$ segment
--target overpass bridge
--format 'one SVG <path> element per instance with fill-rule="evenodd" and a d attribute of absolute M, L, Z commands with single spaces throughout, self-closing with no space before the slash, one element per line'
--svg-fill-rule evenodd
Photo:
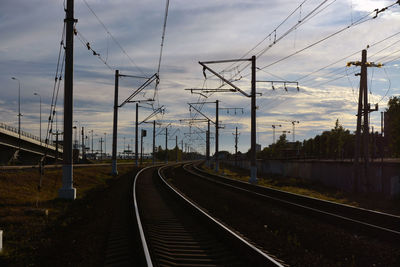
<path fill-rule="evenodd" d="M 62 146 L 58 145 L 54 142 L 51 142 L 47 145 L 38 137 L 27 132 L 21 131 L 19 136 L 17 128 L 1 123 L 0 124 L 0 165 L 17 164 L 37 164 L 42 157 L 46 154 L 46 162 L 54 162 L 57 156 L 58 160 L 62 160 L 62 155 L 63 151 Z"/>

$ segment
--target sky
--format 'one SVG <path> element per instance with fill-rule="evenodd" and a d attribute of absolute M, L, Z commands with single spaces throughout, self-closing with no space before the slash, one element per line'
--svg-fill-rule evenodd
<path fill-rule="evenodd" d="M 220 150 L 234 151 L 234 133 L 237 126 L 239 134 L 238 150 L 246 152 L 250 145 L 250 99 L 238 92 L 192 94 L 185 88 L 212 89 L 222 86 L 221 80 L 206 71 L 206 80 L 198 61 L 207 61 L 246 58 L 257 55 L 257 134 L 257 142 L 264 148 L 273 142 L 272 125 L 282 125 L 276 128 L 276 138 L 286 130 L 288 140 L 292 141 L 293 135 L 292 121 L 299 121 L 295 126 L 295 141 L 302 141 L 333 128 L 337 119 L 347 129 L 355 131 L 359 80 L 359 67 L 346 67 L 346 62 L 361 60 L 361 49 L 367 49 L 369 61 L 385 63 L 384 68 L 368 68 L 369 103 L 379 103 L 379 111 L 371 113 L 371 124 L 375 131 L 380 131 L 380 112 L 385 110 L 389 97 L 399 96 L 400 36 L 400 5 L 396 4 L 376 15 L 375 9 L 379 10 L 396 2 L 383 0 L 207 0 L 200 1 L 170 0 L 160 73 L 160 81 L 154 107 L 165 106 L 165 113 L 157 115 L 157 133 L 169 124 L 169 148 L 175 147 L 175 134 L 199 152 L 204 153 L 206 123 L 200 122 L 190 128 L 187 120 L 194 117 L 201 118 L 187 103 L 220 101 L 221 108 L 243 108 L 235 111 L 220 109 L 219 119 L 223 127 L 220 131 Z M 157 72 L 166 0 L 113 0 L 75 0 L 76 35 L 74 41 L 74 126 L 85 127 L 86 135 L 93 129 L 95 150 L 99 148 L 99 139 L 106 137 L 106 151 L 111 152 L 114 89 L 114 77 L 116 68 L 123 74 L 149 77 Z M 15 76 L 21 83 L 21 129 L 38 136 L 40 112 L 38 93 L 42 100 L 42 137 L 46 133 L 65 15 L 64 0 L 1 0 L 0 5 L 0 104 L 0 122 L 17 128 L 18 100 L 18 81 L 10 79 Z M 118 140 L 118 151 L 132 147 L 134 137 L 135 104 L 129 103 L 119 109 Z M 209 66 L 228 79 L 235 79 L 234 84 L 250 94 L 250 67 L 245 64 L 220 63 Z M 118 102 L 122 103 L 144 80 L 121 76 Z M 58 130 L 62 131 L 63 108 L 63 84 L 61 84 L 56 106 Z M 138 94 L 135 101 L 154 97 L 154 83 Z M 215 121 L 215 104 L 209 103 L 202 106 L 202 113 Z M 148 133 L 144 140 L 145 153 L 151 150 L 151 124 L 142 124 Z M 152 111 L 150 105 L 143 103 L 139 109 L 139 121 L 144 120 Z M 282 83 L 275 83 L 273 91 L 270 80 L 298 82 L 299 92 L 294 84 L 287 84 L 287 91 Z M 156 139 L 157 146 L 165 147 L 165 135 L 158 135 Z M 87 49 L 87 41 L 100 58 Z"/>

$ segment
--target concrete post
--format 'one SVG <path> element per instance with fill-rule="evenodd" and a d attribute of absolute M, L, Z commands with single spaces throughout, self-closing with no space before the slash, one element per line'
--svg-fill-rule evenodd
<path fill-rule="evenodd" d="M 75 21 L 74 16 L 74 0 L 67 0 L 66 19 L 66 47 L 65 52 L 66 56 L 65 60 L 64 99 L 64 129 L 63 136 L 64 134 L 63 143 L 63 166 L 62 187 L 59 191 L 59 197 L 61 198 L 74 200 L 76 197 L 76 190 L 73 186 L 73 165 L 72 142 L 72 138 L 73 108 L 73 40 L 74 36 L 73 29 Z"/>

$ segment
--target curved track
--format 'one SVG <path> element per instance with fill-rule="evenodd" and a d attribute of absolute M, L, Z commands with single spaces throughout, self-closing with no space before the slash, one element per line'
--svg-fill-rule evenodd
<path fill-rule="evenodd" d="M 283 266 L 279 262 L 271 257 L 261 250 L 253 246 L 236 234 L 208 215 L 193 203 L 167 184 L 163 177 L 163 169 L 167 167 L 152 167 L 146 168 L 139 172 L 135 178 L 133 193 L 136 216 L 146 260 L 148 266 L 268 266 Z"/>
<path fill-rule="evenodd" d="M 307 213 L 320 218 L 324 218 L 335 224 L 339 224 L 359 232 L 387 240 L 396 242 L 400 241 L 400 217 L 389 214 L 355 207 L 314 198 L 301 195 L 255 185 L 206 172 L 193 165 L 186 164 L 184 168 L 192 174 L 213 182 L 225 187 L 231 189 L 255 196 L 255 197 L 267 199 L 281 205 L 298 210 L 304 213 Z"/>

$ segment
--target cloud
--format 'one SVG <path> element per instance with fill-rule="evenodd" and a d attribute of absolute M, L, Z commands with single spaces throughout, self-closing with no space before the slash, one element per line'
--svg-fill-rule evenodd
<path fill-rule="evenodd" d="M 189 117 L 188 102 L 194 102 L 204 98 L 183 89 L 190 88 L 214 88 L 222 83 L 207 73 L 209 79 L 204 83 L 202 69 L 198 61 L 239 58 L 263 39 L 263 43 L 245 57 L 251 56 L 272 44 L 265 54 L 257 59 L 257 67 L 263 67 L 279 60 L 347 26 L 352 22 L 377 8 L 384 7 L 394 1 L 339 0 L 320 12 L 274 45 L 275 33 L 278 38 L 321 2 L 308 1 L 284 24 L 274 32 L 275 27 L 301 2 L 285 1 L 240 0 L 226 1 L 195 1 L 178 0 L 171 1 L 164 45 L 157 104 L 166 105 L 166 114 L 157 117 L 181 130 L 181 139 L 190 127 L 178 121 Z M 296 127 L 296 139 L 301 140 L 332 128 L 337 117 L 347 129 L 354 130 L 359 77 L 353 75 L 359 71 L 356 67 L 345 69 L 346 62 L 360 60 L 360 51 L 369 45 L 368 54 L 370 60 L 394 61 L 382 69 L 369 70 L 371 103 L 378 102 L 383 109 L 388 96 L 399 93 L 398 83 L 400 79 L 396 57 L 397 46 L 387 47 L 400 39 L 395 36 L 374 46 L 373 44 L 397 32 L 400 17 L 397 6 L 382 13 L 375 19 L 353 27 L 311 48 L 298 53 L 257 73 L 257 80 L 283 80 L 299 82 L 300 92 L 291 86 L 287 92 L 278 83 L 274 92 L 269 83 L 257 83 L 257 91 L 263 94 L 257 100 L 258 141 L 264 146 L 272 142 L 272 132 L 271 125 L 281 120 L 297 120 L 301 122 Z M 74 58 L 74 119 L 87 129 L 92 129 L 100 135 L 107 131 L 107 138 L 111 138 L 115 69 L 124 74 L 149 76 L 156 72 L 160 48 L 165 2 L 150 0 L 129 1 L 125 0 L 108 1 L 86 0 L 114 37 L 110 37 L 82 0 L 75 2 L 75 17 L 79 19 L 76 27 L 84 41 L 84 45 L 75 37 Z M 26 115 L 23 126 L 29 131 L 38 132 L 38 100 L 32 93 L 36 91 L 42 95 L 43 105 L 47 115 L 52 96 L 55 74 L 64 18 L 63 1 L 38 0 L 33 2 L 17 0 L 0 2 L 0 32 L 2 39 L 0 46 L 0 69 L 1 91 L 0 114 L 5 123 L 16 124 L 15 108 L 18 84 L 9 77 L 15 76 L 20 79 L 23 111 Z M 207 101 L 221 100 L 221 107 L 244 107 L 244 114 L 220 113 L 220 119 L 226 128 L 221 131 L 221 149 L 233 151 L 232 133 L 237 126 L 241 133 L 239 147 L 240 151 L 247 151 L 250 141 L 250 99 L 238 93 L 208 94 Z M 134 104 L 129 104 L 120 109 L 120 137 L 133 138 Z M 119 103 L 125 99 L 141 84 L 142 80 L 126 78 L 120 78 Z M 250 66 L 245 69 L 235 68 L 224 74 L 228 77 L 234 73 L 243 78 L 234 84 L 250 93 Z M 112 70 L 106 66 L 86 48 L 85 40 L 105 60 Z M 62 120 L 63 84 L 58 99 L 59 125 Z M 204 113 L 215 118 L 215 108 L 210 105 L 204 108 Z M 212 67 L 219 71 L 229 68 L 230 64 L 216 64 Z M 378 112 L 371 114 L 371 121 L 376 125 L 380 118 Z M 152 96 L 154 84 L 144 91 L 147 97 Z M 143 119 L 150 112 L 144 109 L 139 115 Z M 288 130 L 293 126 L 289 123 L 282 122 Z M 150 132 L 152 125 L 144 125 Z M 332 66 L 322 68 L 336 61 Z M 199 124 L 203 130 L 206 124 Z M 198 139 L 197 145 L 204 144 Z"/>

